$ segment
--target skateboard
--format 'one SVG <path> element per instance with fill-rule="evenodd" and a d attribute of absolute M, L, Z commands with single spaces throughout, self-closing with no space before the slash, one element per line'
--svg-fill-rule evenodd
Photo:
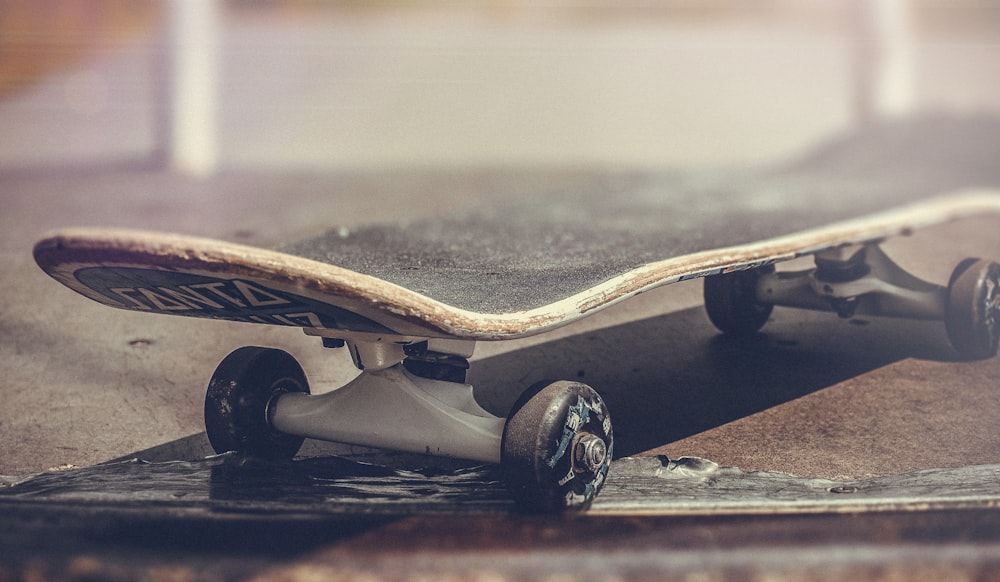
<path fill-rule="evenodd" d="M 1000 264 L 979 258 L 961 261 L 947 284 L 928 283 L 908 273 L 882 250 L 880 242 L 931 225 L 1000 211 L 1000 190 L 974 189 L 941 194 L 926 188 L 836 179 L 819 189 L 797 177 L 746 179 L 725 190 L 712 176 L 666 175 L 654 179 L 633 175 L 600 181 L 581 191 L 551 193 L 427 219 L 354 229 L 339 227 L 312 238 L 267 249 L 177 234 L 107 229 L 71 229 L 52 233 L 34 246 L 35 262 L 57 281 L 101 304 L 135 311 L 298 327 L 330 348 L 347 348 L 360 374 L 345 386 L 312 395 L 300 365 L 285 351 L 260 347 L 239 348 L 224 359 L 210 379 L 205 402 L 206 431 L 214 449 L 270 458 L 293 458 L 305 437 L 499 464 L 512 497 L 528 510 L 548 512 L 588 508 L 604 484 L 613 454 L 612 418 L 598 391 L 580 382 L 556 380 L 527 387 L 505 419 L 480 408 L 465 377 L 475 344 L 542 334 L 655 288 L 702 277 L 708 318 L 723 332 L 738 335 L 757 334 L 776 305 L 825 310 L 846 319 L 859 314 L 941 320 L 958 356 L 968 359 L 990 358 L 998 352 Z M 812 255 L 816 266 L 798 272 L 776 268 L 781 262 Z"/>

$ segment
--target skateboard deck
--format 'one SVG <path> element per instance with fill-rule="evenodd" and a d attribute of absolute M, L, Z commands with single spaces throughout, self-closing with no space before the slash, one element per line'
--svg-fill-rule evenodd
<path fill-rule="evenodd" d="M 447 217 L 357 229 L 337 228 L 312 238 L 269 249 L 175 234 L 109 229 L 69 229 L 49 235 L 35 246 L 34 255 L 41 268 L 66 286 L 104 305 L 139 311 L 312 328 L 336 335 L 336 331 L 432 338 L 495 340 L 531 336 L 571 322 L 642 292 L 679 281 L 779 262 L 845 245 L 872 242 L 963 217 L 1000 212 L 1000 190 L 967 190 L 945 194 L 875 189 L 866 184 L 847 185 L 829 192 L 817 192 L 807 184 L 745 184 L 743 189 L 722 190 L 716 183 L 687 183 L 679 177 L 624 184 L 601 184 L 590 192 L 556 193 Z"/>

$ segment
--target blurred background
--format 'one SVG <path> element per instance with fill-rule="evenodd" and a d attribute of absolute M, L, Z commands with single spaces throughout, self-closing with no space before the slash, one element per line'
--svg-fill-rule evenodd
<path fill-rule="evenodd" d="M 1000 112 L 1000 3 L 983 0 L 815 0 L 807 3 L 785 0 L 560 1 L 485 0 L 472 2 L 398 1 L 1 0 L 0 17 L 0 171 L 133 164 L 203 175 L 223 170 L 358 169 L 385 167 L 545 165 L 651 167 L 678 165 L 758 165 L 786 159 L 823 138 L 879 118 L 935 112 L 959 116 Z"/>

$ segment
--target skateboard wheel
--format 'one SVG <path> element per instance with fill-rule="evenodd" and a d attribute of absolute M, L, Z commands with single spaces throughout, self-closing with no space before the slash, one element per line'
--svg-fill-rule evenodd
<path fill-rule="evenodd" d="M 990 358 L 996 355 L 1000 341 L 1000 306 L 998 302 L 1000 298 L 1000 264 L 975 258 L 962 261 L 955 269 L 950 279 L 948 291 L 948 301 L 945 321 L 948 337 L 954 348 L 963 359 L 973 360 Z"/>
<path fill-rule="evenodd" d="M 501 470 L 508 488 L 521 507 L 531 512 L 552 513 L 570 510 L 584 510 L 589 507 L 603 486 L 611 463 L 613 450 L 613 435 L 609 413 L 601 397 L 589 386 L 576 382 L 562 381 L 537 384 L 525 392 L 514 406 L 505 426 L 501 448 Z"/>
<path fill-rule="evenodd" d="M 233 451 L 267 459 L 291 459 L 303 444 L 304 438 L 277 432 L 269 424 L 269 406 L 275 397 L 283 393 L 294 392 L 308 393 L 309 389 L 303 370 L 293 357 L 282 350 L 258 347 L 243 347 L 232 352 L 219 364 L 209 383 L 205 403 L 205 421 L 207 434 L 214 450 L 218 453 Z"/>
<path fill-rule="evenodd" d="M 705 307 L 710 320 L 721 332 L 739 335 L 748 335 L 757 332 L 767 321 L 773 309 L 772 305 L 758 302 L 756 298 L 757 283 L 761 275 L 772 273 L 774 269 L 773 265 L 743 270 L 705 277 L 703 290 Z"/>

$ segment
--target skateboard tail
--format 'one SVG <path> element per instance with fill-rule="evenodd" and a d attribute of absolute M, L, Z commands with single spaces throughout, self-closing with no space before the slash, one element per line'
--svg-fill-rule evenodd
<path fill-rule="evenodd" d="M 49 275 L 71 289 L 95 301 L 111 307 L 134 311 L 314 329 L 322 335 L 344 332 L 385 335 L 427 335 L 433 332 L 404 310 L 385 311 L 389 284 L 383 282 L 376 290 L 364 276 L 331 266 L 279 253 L 212 240 L 137 231 L 75 230 L 52 234 L 34 246 L 35 261 Z"/>

